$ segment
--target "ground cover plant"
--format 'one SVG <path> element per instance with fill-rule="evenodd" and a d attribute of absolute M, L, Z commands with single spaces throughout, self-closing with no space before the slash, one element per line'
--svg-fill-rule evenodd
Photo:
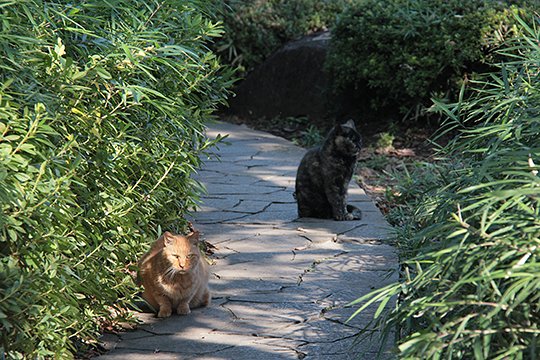
<path fill-rule="evenodd" d="M 358 312 L 373 303 L 380 302 L 375 320 L 387 336 L 397 328 L 399 357 L 407 359 L 536 359 L 540 350 L 538 336 L 540 332 L 540 251 L 540 179 L 538 175 L 540 119 L 540 81 L 538 65 L 540 61 L 540 29 L 538 19 L 531 23 L 516 18 L 524 34 L 499 51 L 509 59 L 497 71 L 470 82 L 462 91 L 460 101 L 451 105 L 436 101 L 435 109 L 447 116 L 445 130 L 457 131 L 458 135 L 438 153 L 440 160 L 411 167 L 393 194 L 398 206 L 391 211 L 389 218 L 396 227 L 402 267 L 402 281 L 377 290 L 359 299 L 355 304 L 362 304 Z M 384 310 L 384 306 L 398 299 L 397 306 Z"/>
<path fill-rule="evenodd" d="M 485 72 L 497 56 L 495 52 L 505 40 L 516 35 L 516 22 L 513 15 L 531 13 L 530 8 L 536 4 L 532 1 L 502 1 L 480 0 L 465 1 L 457 0 L 402 0 L 390 1 L 365 0 L 355 2 L 353 6 L 342 14 L 332 31 L 332 41 L 326 65 L 334 82 L 332 90 L 338 99 L 345 98 L 347 103 L 354 104 L 354 109 L 344 109 L 377 122 L 389 117 L 395 121 L 405 119 L 410 123 L 427 117 L 425 110 L 431 105 L 431 97 L 435 96 L 455 101 L 462 82 L 480 72 Z"/>
<path fill-rule="evenodd" d="M 122 0 L 113 2 L 89 1 L 84 2 L 24 0 L 2 3 L 2 23 L 0 30 L 0 181 L 0 358 L 69 358 L 96 339 L 105 324 L 111 326 L 125 315 L 124 310 L 137 291 L 131 277 L 136 261 L 163 228 L 181 232 L 186 225 L 183 215 L 193 207 L 201 187 L 189 177 L 200 164 L 199 156 L 212 144 L 203 137 L 204 124 L 218 105 L 225 101 L 230 78 L 208 47 L 210 41 L 223 32 L 211 16 L 217 9 L 212 1 L 146 1 Z"/>

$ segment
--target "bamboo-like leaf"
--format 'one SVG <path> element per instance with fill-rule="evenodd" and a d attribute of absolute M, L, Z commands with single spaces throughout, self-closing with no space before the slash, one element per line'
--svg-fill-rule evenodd
<path fill-rule="evenodd" d="M 400 226 L 398 242 L 402 251 L 403 277 L 396 307 L 386 313 L 384 330 L 397 325 L 403 335 L 399 347 L 400 358 L 444 358 L 526 358 L 537 345 L 535 330 L 539 325 L 532 313 L 539 300 L 540 268 L 537 264 L 540 232 L 538 220 L 540 214 L 538 182 L 527 159 L 532 148 L 538 157 L 537 135 L 540 131 L 537 109 L 540 105 L 539 80 L 536 69 L 540 53 L 537 40 L 540 34 L 535 26 L 523 28 L 524 36 L 499 53 L 506 55 L 514 54 L 499 71 L 470 82 L 468 91 L 463 92 L 458 104 L 435 103 L 434 108 L 447 116 L 447 126 L 460 134 L 437 153 L 443 160 L 435 163 L 436 171 L 408 171 L 400 190 L 407 202 L 398 207 L 397 222 Z M 377 313 L 381 318 L 383 298 L 379 292 L 368 299 L 380 301 Z M 517 326 L 525 320 L 533 326 L 528 328 Z"/>
<path fill-rule="evenodd" d="M 2 205 L 0 246 L 4 255 L 0 262 L 0 311 L 11 320 L 8 326 L 0 319 L 0 326 L 9 327 L 9 333 L 2 333 L 9 343 L 9 348 L 0 346 L 5 357 L 52 358 L 72 358 L 76 344 L 92 343 L 99 335 L 100 321 L 115 322 L 138 292 L 129 275 L 160 227 L 182 232 L 187 224 L 184 215 L 193 207 L 201 189 L 189 177 L 200 165 L 201 149 L 209 150 L 215 142 L 204 139 L 204 125 L 217 105 L 224 102 L 231 79 L 228 70 L 222 70 L 202 37 L 196 38 L 197 34 L 218 34 L 216 24 L 200 15 L 216 5 L 206 1 L 186 2 L 175 0 L 143 2 L 136 10 L 128 0 L 69 3 L 50 1 L 44 3 L 25 0 L 0 3 L 3 13 L 0 37 L 6 51 L 0 62 L 0 70 L 3 80 L 0 89 L 0 201 Z M 200 17 L 200 23 L 185 23 L 184 16 Z M 169 47 L 167 53 L 154 50 Z M 9 294 L 9 304 L 2 301 Z"/>

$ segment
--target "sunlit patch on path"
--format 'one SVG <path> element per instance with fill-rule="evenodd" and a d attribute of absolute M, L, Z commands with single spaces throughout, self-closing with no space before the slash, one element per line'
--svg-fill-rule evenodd
<path fill-rule="evenodd" d="M 193 215 L 193 224 L 201 232 L 204 239 L 216 247 L 210 285 L 214 302 L 209 308 L 197 309 L 187 316 L 174 316 L 165 320 L 158 320 L 151 314 L 140 314 L 145 323 L 136 331 L 105 337 L 105 343 L 113 350 L 101 357 L 105 359 L 257 359 L 374 359 L 378 345 L 377 333 L 372 341 L 353 345 L 359 330 L 371 320 L 374 310 L 363 313 L 349 322 L 345 322 L 354 309 L 343 307 L 349 302 L 396 279 L 397 256 L 388 242 L 388 226 L 379 211 L 357 185 L 351 184 L 348 201 L 363 211 L 363 220 L 343 222 L 317 219 L 298 219 L 293 194 L 296 169 L 305 150 L 283 139 L 236 125 L 217 123 L 209 126 L 208 137 L 229 134 L 228 145 L 222 144 L 215 150 L 221 158 L 208 161 L 196 177 L 209 189 L 198 212 Z"/>

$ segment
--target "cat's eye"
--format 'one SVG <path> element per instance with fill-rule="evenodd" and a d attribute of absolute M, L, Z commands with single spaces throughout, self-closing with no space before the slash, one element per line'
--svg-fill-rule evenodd
<path fill-rule="evenodd" d="M 188 257 L 190 259 L 192 259 L 196 257 L 196 254 L 189 254 Z"/>

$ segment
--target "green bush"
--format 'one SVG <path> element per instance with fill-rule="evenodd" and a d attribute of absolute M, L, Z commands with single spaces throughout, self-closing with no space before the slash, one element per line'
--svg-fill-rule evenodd
<path fill-rule="evenodd" d="M 503 41 L 516 35 L 514 13 L 526 13 L 522 8 L 499 1 L 483 0 L 462 1 L 458 0 L 397 0 L 393 1 L 363 0 L 341 16 L 332 33 L 331 49 L 327 61 L 327 67 L 332 75 L 334 92 L 350 98 L 360 116 L 379 120 L 381 115 L 392 117 L 397 116 L 415 120 L 421 117 L 423 108 L 431 105 L 431 96 L 444 97 L 454 100 L 464 79 L 470 78 L 474 72 L 487 70 L 487 64 L 494 61 L 493 53 Z"/>
<path fill-rule="evenodd" d="M 397 244 L 401 247 L 402 282 L 374 291 L 357 302 L 367 301 L 362 307 L 381 300 L 380 308 L 397 297 L 398 304 L 376 320 L 388 334 L 397 327 L 400 338 L 398 350 L 401 359 L 537 359 L 540 349 L 540 196 L 540 178 L 538 174 L 540 159 L 538 136 L 540 132 L 540 79 L 537 72 L 540 59 L 540 30 L 521 23 L 526 33 L 501 50 L 499 54 L 511 57 L 497 72 L 470 82 L 471 97 L 451 105 L 436 102 L 436 108 L 448 118 L 444 129 L 460 132 L 440 153 L 441 160 L 434 164 L 419 166 L 401 183 L 401 204 L 393 212 L 391 219 L 398 228 Z"/>
<path fill-rule="evenodd" d="M 218 104 L 225 101 L 231 74 L 222 71 L 216 57 L 207 47 L 210 40 L 223 32 L 210 16 L 216 9 L 211 1 L 150 1 L 120 0 L 112 3 L 99 1 L 82 2 L 25 0 L 2 5 L 0 76 L 0 232 L 0 358 L 64 358 L 94 342 L 104 324 L 111 324 L 127 315 L 125 305 L 132 300 L 137 291 L 131 276 L 138 258 L 164 227 L 181 232 L 186 225 L 183 215 L 193 207 L 202 187 L 189 177 L 200 164 L 199 156 L 212 144 L 203 135 L 204 125 Z"/>
<path fill-rule="evenodd" d="M 338 14 L 355 0 L 297 0 L 293 1 L 279 0 L 226 0 L 221 13 L 226 35 L 218 42 L 219 53 L 231 64 L 238 67 L 243 71 L 249 71 L 262 62 L 273 52 L 280 48 L 285 43 L 310 33 L 330 28 L 334 23 Z"/>

